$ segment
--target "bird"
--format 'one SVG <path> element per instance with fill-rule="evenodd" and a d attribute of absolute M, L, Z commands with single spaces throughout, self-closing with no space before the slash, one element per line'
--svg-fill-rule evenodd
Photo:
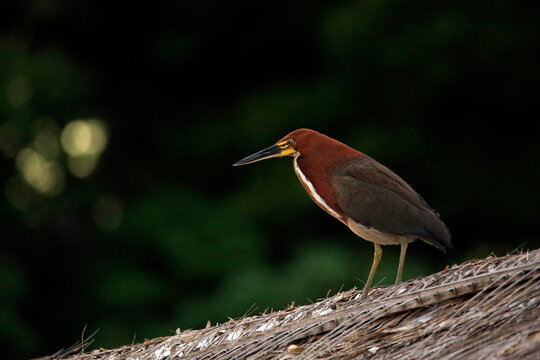
<path fill-rule="evenodd" d="M 444 252 L 452 247 L 450 232 L 438 213 L 429 206 L 412 187 L 392 171 L 369 156 L 349 146 L 316 131 L 308 129 L 298 129 L 291 132 L 269 147 L 246 157 L 233 164 L 233 166 L 246 165 L 270 158 L 292 156 L 295 174 L 311 199 L 326 212 L 347 226 L 354 234 L 374 244 L 374 255 L 370 272 L 361 294 L 361 299 L 367 298 L 376 271 L 382 256 L 382 245 L 401 245 L 396 284 L 401 282 L 404 263 L 408 244 L 419 239 Z"/>

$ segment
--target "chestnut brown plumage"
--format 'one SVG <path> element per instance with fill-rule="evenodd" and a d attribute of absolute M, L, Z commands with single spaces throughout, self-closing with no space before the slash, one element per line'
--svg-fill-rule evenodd
<path fill-rule="evenodd" d="M 362 293 L 362 298 L 367 297 L 376 270 L 382 255 L 381 245 L 397 244 L 401 245 L 400 259 L 395 283 L 401 282 L 403 266 L 407 247 L 410 242 L 420 239 L 442 251 L 452 247 L 449 230 L 436 212 L 403 180 L 393 172 L 370 157 L 338 141 L 312 130 L 306 129 L 298 129 L 285 136 L 274 145 L 238 161 L 234 166 L 243 165 L 274 157 L 294 156 L 294 169 L 302 185 L 316 204 L 350 228 L 357 235 L 374 244 L 374 258 L 369 276 Z"/>

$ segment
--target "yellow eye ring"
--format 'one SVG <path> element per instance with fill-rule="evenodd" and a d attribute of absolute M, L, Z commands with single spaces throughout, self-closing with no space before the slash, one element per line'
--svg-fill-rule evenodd
<path fill-rule="evenodd" d="M 295 144 L 293 140 L 292 139 L 288 139 L 288 140 L 283 141 L 277 144 L 276 145 L 283 149 L 286 149 L 291 147 Z"/>

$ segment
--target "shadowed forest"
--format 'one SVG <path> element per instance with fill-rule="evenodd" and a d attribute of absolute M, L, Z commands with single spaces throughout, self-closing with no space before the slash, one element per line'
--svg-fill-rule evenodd
<path fill-rule="evenodd" d="M 31 358 L 52 353 L 99 329 L 92 347 L 115 347 L 212 323 L 297 304 L 306 304 L 346 288 L 362 287 L 371 266 L 373 247 L 313 204 L 295 176 L 290 158 L 276 159 L 233 169 L 235 161 L 269 146 L 295 128 L 312 128 L 366 153 L 399 174 L 439 213 L 452 232 L 454 248 L 446 254 L 419 241 L 409 246 L 403 280 L 430 274 L 465 260 L 540 247 L 537 228 L 540 211 L 540 148 L 538 144 L 538 45 L 538 3 L 511 0 L 441 2 L 388 0 L 267 2 L 177 1 L 115 3 L 100 1 L 45 0 L 41 1 L 8 1 L 0 5 L 0 212 L 0 340 L 5 359 Z M 397 269 L 399 246 L 386 246 L 374 283 L 392 285 Z"/>

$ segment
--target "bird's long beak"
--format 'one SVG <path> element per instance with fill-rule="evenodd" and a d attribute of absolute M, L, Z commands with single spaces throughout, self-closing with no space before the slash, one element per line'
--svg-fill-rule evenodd
<path fill-rule="evenodd" d="M 251 155 L 244 158 L 233 164 L 233 166 L 237 166 L 244 165 L 252 163 L 266 159 L 276 157 L 280 157 L 286 155 L 282 153 L 286 152 L 281 147 L 277 145 L 272 146 Z"/>

